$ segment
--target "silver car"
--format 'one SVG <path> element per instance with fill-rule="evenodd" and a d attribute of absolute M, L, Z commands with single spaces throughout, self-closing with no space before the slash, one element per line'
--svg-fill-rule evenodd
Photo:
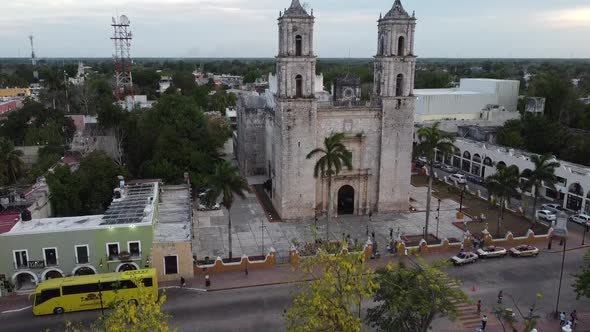
<path fill-rule="evenodd" d="M 451 258 L 450 260 L 454 265 L 459 266 L 470 263 L 474 263 L 478 260 L 478 255 L 472 252 L 462 252 L 457 255 Z"/>

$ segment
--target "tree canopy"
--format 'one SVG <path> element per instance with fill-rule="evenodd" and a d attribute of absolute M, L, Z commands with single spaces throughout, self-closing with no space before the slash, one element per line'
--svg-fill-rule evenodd
<path fill-rule="evenodd" d="M 576 292 L 578 299 L 585 297 L 590 298 L 590 251 L 586 253 L 584 258 L 585 264 L 581 273 L 575 275 L 575 281 L 574 288 Z"/>

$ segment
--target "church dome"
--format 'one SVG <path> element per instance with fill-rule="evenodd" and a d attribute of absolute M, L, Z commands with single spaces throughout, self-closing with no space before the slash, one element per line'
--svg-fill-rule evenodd
<path fill-rule="evenodd" d="M 299 1 L 300 0 L 292 0 L 292 2 L 290 6 L 285 12 L 283 16 L 284 17 L 312 17 L 307 12 L 302 6 Z"/>

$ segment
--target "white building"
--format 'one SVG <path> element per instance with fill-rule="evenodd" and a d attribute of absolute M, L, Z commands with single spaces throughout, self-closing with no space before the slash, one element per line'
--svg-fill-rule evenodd
<path fill-rule="evenodd" d="M 502 146 L 484 143 L 458 138 L 454 145 L 459 149 L 456 155 L 444 157 L 444 162 L 471 174 L 484 178 L 496 173 L 496 167 L 501 164 L 509 166 L 516 165 L 521 172 L 527 169 L 534 170 L 534 165 L 531 161 L 532 153 L 512 149 Z M 584 166 L 558 160 L 561 166 L 556 171 L 558 182 L 555 191 L 544 186 L 539 190 L 541 195 L 549 199 L 558 201 L 566 209 L 573 212 L 583 211 L 590 215 L 590 168 Z M 444 156 L 437 156 L 437 160 L 442 161 Z"/>
<path fill-rule="evenodd" d="M 443 89 L 416 89 L 415 94 L 418 98 L 416 106 L 415 123 L 446 120 L 459 121 L 475 121 L 480 120 L 497 122 L 492 125 L 501 125 L 507 120 L 520 117 L 517 108 L 520 81 L 507 80 L 478 79 L 462 79 L 459 88 Z"/>
<path fill-rule="evenodd" d="M 167 89 L 171 87 L 172 83 L 172 77 L 170 76 L 161 76 L 161 78 L 159 82 L 159 88 L 157 92 L 160 94 L 163 94 Z"/>
<path fill-rule="evenodd" d="M 155 102 L 148 100 L 146 95 L 135 95 L 131 96 L 126 96 L 124 101 L 117 102 L 119 106 L 121 106 L 124 110 L 131 111 L 135 109 L 148 109 L 152 107 Z"/>

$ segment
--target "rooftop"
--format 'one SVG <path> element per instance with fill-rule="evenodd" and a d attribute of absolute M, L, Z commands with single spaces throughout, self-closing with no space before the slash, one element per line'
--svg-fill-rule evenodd
<path fill-rule="evenodd" d="M 484 93 L 473 91 L 468 91 L 449 88 L 451 89 L 415 89 L 414 91 L 414 95 L 419 96 L 444 95 L 480 95 Z"/>
<path fill-rule="evenodd" d="M 15 235 L 35 233 L 45 233 L 75 231 L 94 229 L 101 229 L 114 227 L 142 225 L 151 225 L 153 214 L 154 202 L 158 192 L 158 182 L 144 183 L 130 184 L 125 186 L 121 198 L 114 199 L 104 215 L 93 215 L 89 216 L 36 219 L 28 221 L 20 221 L 15 224 L 10 231 L 8 231 L 3 235 Z"/>
<path fill-rule="evenodd" d="M 292 2 L 290 6 L 284 13 L 283 17 L 310 17 L 310 16 L 300 3 L 299 0 L 292 0 Z"/>
<path fill-rule="evenodd" d="M 163 186 L 158 207 L 159 212 L 154 232 L 154 242 L 162 243 L 187 241 L 191 241 L 191 200 L 189 187 L 185 185 L 180 185 L 176 186 Z"/>

